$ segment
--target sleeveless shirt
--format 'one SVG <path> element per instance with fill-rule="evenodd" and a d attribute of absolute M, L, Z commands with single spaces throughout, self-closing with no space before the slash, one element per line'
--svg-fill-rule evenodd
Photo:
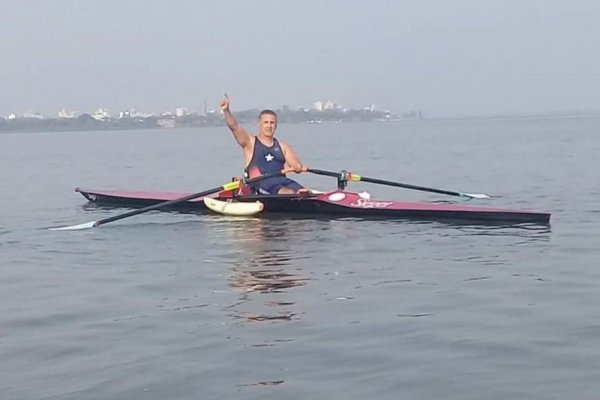
<path fill-rule="evenodd" d="M 247 178 L 253 178 L 267 174 L 275 174 L 279 172 L 284 168 L 286 160 L 282 149 L 278 141 L 274 137 L 272 146 L 266 146 L 255 136 L 254 148 L 252 158 L 244 171 Z M 260 187 L 270 187 L 285 182 L 286 179 L 283 175 L 278 177 L 268 178 L 259 182 L 251 186 L 256 189 Z"/>

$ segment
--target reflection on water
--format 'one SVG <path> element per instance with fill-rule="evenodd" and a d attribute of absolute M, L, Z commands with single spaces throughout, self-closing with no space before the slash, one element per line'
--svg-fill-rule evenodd
<path fill-rule="evenodd" d="M 303 279 L 296 274 L 286 271 L 286 267 L 291 264 L 292 259 L 286 251 L 275 251 L 258 255 L 255 259 L 247 260 L 232 267 L 232 275 L 230 279 L 230 286 L 235 288 L 242 289 L 244 293 L 255 292 L 267 293 L 271 292 L 282 293 L 287 289 L 303 284 Z"/>
<path fill-rule="evenodd" d="M 386 220 L 378 222 L 387 227 L 395 224 L 400 227 L 404 231 L 426 236 L 434 235 L 437 236 L 488 236 L 520 238 L 527 242 L 548 241 L 552 232 L 550 225 L 527 223 L 509 224 L 498 222 L 487 222 L 475 223 L 472 221 L 432 221 Z"/>
<path fill-rule="evenodd" d="M 491 225 L 487 226 L 481 225 L 470 225 L 456 226 L 457 230 L 463 235 L 468 236 L 498 236 L 522 238 L 525 242 L 548 241 L 551 230 L 550 226 L 536 224 L 522 223 L 524 224 L 502 225 Z"/>
<path fill-rule="evenodd" d="M 221 234 L 226 233 L 230 241 L 227 245 L 235 252 L 231 260 L 224 260 L 230 269 L 229 286 L 238 293 L 238 301 L 227 308 L 234 311 L 233 318 L 249 321 L 288 321 L 303 313 L 298 308 L 296 299 L 291 289 L 297 287 L 306 285 L 308 279 L 302 275 L 302 270 L 297 263 L 302 257 L 293 250 L 292 241 L 298 241 L 304 232 L 309 232 L 308 227 L 303 230 L 302 222 L 276 221 L 258 218 L 225 218 L 219 217 L 218 228 Z"/>

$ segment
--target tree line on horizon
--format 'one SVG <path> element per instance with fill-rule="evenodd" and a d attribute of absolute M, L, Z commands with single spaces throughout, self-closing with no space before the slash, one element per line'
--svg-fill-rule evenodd
<path fill-rule="evenodd" d="M 8 132 L 31 131 L 73 131 L 106 130 L 151 129 L 164 129 L 216 126 L 225 126 L 221 113 L 213 112 L 205 115 L 193 114 L 182 116 L 169 115 L 138 117 L 109 118 L 101 120 L 95 119 L 92 115 L 85 113 L 73 118 L 46 118 L 42 119 L 19 117 L 8 120 L 0 118 L 0 131 Z M 292 110 L 285 106 L 279 109 L 274 110 L 278 115 L 279 123 L 311 123 L 334 122 L 352 122 L 383 121 L 412 118 L 419 118 L 421 113 L 413 112 L 395 115 L 387 111 L 380 111 L 367 109 L 357 110 L 342 110 L 334 109 L 321 111 L 313 110 Z M 241 122 L 255 122 L 260 111 L 259 109 L 250 109 L 235 112 L 236 118 Z"/>

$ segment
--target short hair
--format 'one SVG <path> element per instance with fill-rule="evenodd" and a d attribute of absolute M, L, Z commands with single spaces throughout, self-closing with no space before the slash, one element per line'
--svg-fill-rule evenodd
<path fill-rule="evenodd" d="M 258 117 L 259 121 L 263 115 L 272 115 L 276 118 L 277 118 L 277 114 L 272 110 L 268 109 L 264 109 L 259 113 Z"/>

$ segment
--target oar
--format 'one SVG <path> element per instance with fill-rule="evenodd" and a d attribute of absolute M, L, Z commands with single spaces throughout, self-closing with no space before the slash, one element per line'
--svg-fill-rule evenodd
<path fill-rule="evenodd" d="M 360 175 L 348 172 L 334 172 L 308 168 L 306 168 L 306 171 L 316 174 L 341 178 L 352 181 L 359 181 L 385 185 L 410 189 L 435 193 L 455 196 L 480 199 L 491 198 L 488 194 L 469 193 L 450 191 L 441 189 L 431 188 L 396 182 L 372 178 L 364 177 Z"/>
<path fill-rule="evenodd" d="M 160 203 L 122 214 L 95 221 L 92 221 L 81 224 L 63 227 L 49 228 L 51 230 L 77 230 L 93 228 L 104 224 L 140 214 L 150 211 L 166 207 L 221 191 L 222 190 L 234 190 L 240 187 L 242 181 L 232 181 L 217 187 L 200 192 L 188 195 L 184 197 Z M 278 173 L 265 175 L 250 179 L 245 181 L 246 184 L 251 184 L 265 179 L 282 175 L 293 171 L 290 169 L 284 169 Z"/>

